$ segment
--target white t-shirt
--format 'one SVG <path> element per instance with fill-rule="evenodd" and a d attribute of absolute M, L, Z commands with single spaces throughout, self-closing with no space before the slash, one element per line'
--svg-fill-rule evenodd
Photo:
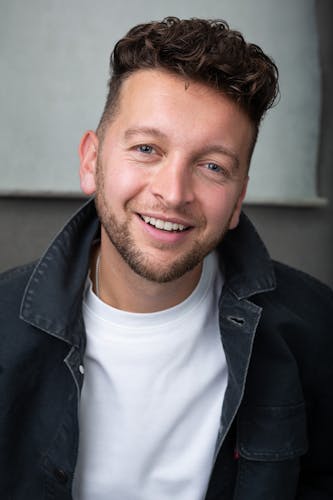
<path fill-rule="evenodd" d="M 82 306 L 87 335 L 87 347 L 85 355 L 85 376 L 79 410 L 80 436 L 78 461 L 74 479 L 73 494 L 75 500 L 202 500 L 205 495 L 211 471 L 227 379 L 227 368 L 218 327 L 218 301 L 222 286 L 222 278 L 218 270 L 216 254 L 212 253 L 205 259 L 202 274 L 197 287 L 185 301 L 167 310 L 150 314 L 130 313 L 109 307 L 94 294 L 90 282 Z"/>

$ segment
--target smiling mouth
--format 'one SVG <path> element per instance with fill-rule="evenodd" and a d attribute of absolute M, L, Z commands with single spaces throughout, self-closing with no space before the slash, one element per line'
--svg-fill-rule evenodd
<path fill-rule="evenodd" d="M 141 219 L 146 223 L 153 226 L 154 227 L 161 230 L 171 232 L 182 232 L 187 230 L 191 227 L 189 226 L 185 226 L 181 224 L 170 222 L 172 221 L 166 221 L 152 217 L 141 215 L 140 214 Z"/>

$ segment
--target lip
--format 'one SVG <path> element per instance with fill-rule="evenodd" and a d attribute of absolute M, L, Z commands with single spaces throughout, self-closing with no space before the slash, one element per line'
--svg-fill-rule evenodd
<path fill-rule="evenodd" d="M 149 215 L 149 217 L 159 218 L 162 220 L 182 224 L 188 228 L 183 231 L 167 231 L 159 229 L 154 226 L 147 223 L 141 218 L 141 214 L 137 214 L 137 219 L 142 228 L 151 241 L 154 241 L 168 245 L 173 245 L 178 244 L 185 240 L 191 232 L 194 226 L 190 226 L 185 222 L 179 222 L 179 219 L 173 218 L 170 219 L 165 217 L 163 219 L 159 216 L 154 215 Z"/>
<path fill-rule="evenodd" d="M 189 221 L 188 220 L 177 217 L 166 217 L 165 215 L 153 213 L 145 213 L 147 212 L 142 213 L 136 212 L 140 219 L 142 216 L 149 217 L 157 219 L 159 219 L 165 222 L 169 222 L 182 225 L 189 229 L 194 227 L 194 224 Z"/>

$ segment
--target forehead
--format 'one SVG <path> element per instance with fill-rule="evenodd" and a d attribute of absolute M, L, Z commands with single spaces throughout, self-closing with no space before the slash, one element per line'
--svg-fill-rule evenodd
<path fill-rule="evenodd" d="M 127 76 L 124 80 L 121 85 L 119 94 L 121 102 L 133 98 L 140 97 L 146 93 L 160 91 L 161 96 L 173 93 L 177 93 L 181 94 L 183 98 L 187 96 L 193 96 L 207 98 L 219 101 L 228 102 L 238 108 L 236 104 L 222 92 L 214 89 L 210 85 L 162 69 L 139 69 Z"/>
<path fill-rule="evenodd" d="M 148 69 L 144 70 L 138 70 L 128 76 L 121 85 L 119 98 L 120 104 L 127 103 L 125 104 L 133 103 L 138 99 L 140 101 L 146 97 L 150 98 L 151 105 L 156 104 L 157 100 L 168 99 L 170 100 L 180 98 L 185 103 L 193 98 L 207 101 L 213 101 L 231 105 L 238 108 L 236 104 L 224 94 L 203 83 L 192 80 L 184 76 L 163 70 L 157 69 Z"/>
<path fill-rule="evenodd" d="M 110 128 L 125 129 L 153 128 L 160 130 L 162 134 L 177 144 L 178 142 L 185 146 L 187 142 L 194 143 L 220 142 L 231 149 L 244 149 L 243 146 L 249 150 L 254 136 L 254 128 L 248 116 L 230 98 L 206 85 L 165 71 L 155 70 L 138 70 L 132 74 L 123 82 L 120 92 L 117 111 Z"/>

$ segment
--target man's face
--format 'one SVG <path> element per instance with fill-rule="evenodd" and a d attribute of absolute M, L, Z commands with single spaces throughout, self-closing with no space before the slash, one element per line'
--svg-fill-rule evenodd
<path fill-rule="evenodd" d="M 120 105 L 116 115 L 108 126 L 100 143 L 92 131 L 86 135 L 81 146 L 81 185 L 84 192 L 89 195 L 96 191 L 96 203 L 102 226 L 102 245 L 104 240 L 110 262 L 117 261 L 120 255 L 131 269 L 144 278 L 156 282 L 172 281 L 201 265 L 202 259 L 219 243 L 226 231 L 237 226 L 242 202 L 246 192 L 248 159 L 253 137 L 253 128 L 248 117 L 228 98 L 200 83 L 186 82 L 183 78 L 157 70 L 142 70 L 131 75 L 123 84 L 120 94 Z M 94 157 L 94 148 L 99 151 Z"/>

